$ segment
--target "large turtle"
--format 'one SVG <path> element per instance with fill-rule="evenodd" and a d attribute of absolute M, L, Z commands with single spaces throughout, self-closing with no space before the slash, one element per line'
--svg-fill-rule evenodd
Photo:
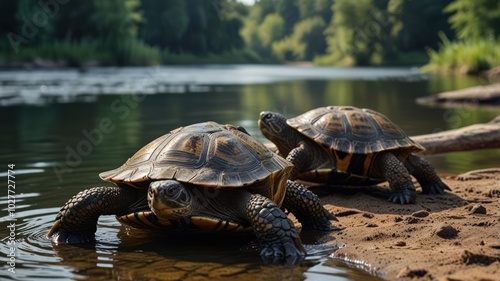
<path fill-rule="evenodd" d="M 422 187 L 423 193 L 430 194 L 442 194 L 449 187 L 442 182 L 429 162 L 422 158 L 415 156 L 412 152 L 423 150 L 422 146 L 410 139 L 401 129 L 382 114 L 369 109 L 361 109 L 350 106 L 330 106 L 314 109 L 295 118 L 287 119 L 278 113 L 270 112 L 261 112 L 259 122 L 259 127 L 262 133 L 277 146 L 280 153 L 295 165 L 291 178 L 296 178 L 316 182 L 338 184 L 352 184 L 356 185 L 373 184 L 388 181 L 393 192 L 388 201 L 402 204 L 415 202 L 415 187 L 412 182 L 410 173 L 416 178 Z"/>
<path fill-rule="evenodd" d="M 305 252 L 293 224 L 279 207 L 283 206 L 294 214 L 301 223 L 304 230 L 334 230 L 328 219 L 336 219 L 322 207 L 318 198 L 304 187 L 288 180 L 293 168 L 292 164 L 269 150 L 255 138 L 249 135 L 243 128 L 230 125 L 223 125 L 213 122 L 206 122 L 179 128 L 151 142 L 136 153 L 121 167 L 100 174 L 100 178 L 118 185 L 113 187 L 99 187 L 88 189 L 77 194 L 62 207 L 53 226 L 47 235 L 55 243 L 83 243 L 95 240 L 96 223 L 100 215 L 115 215 L 120 222 L 135 227 L 194 233 L 201 232 L 243 232 L 254 231 L 261 245 L 261 255 L 266 257 L 303 256 Z"/>

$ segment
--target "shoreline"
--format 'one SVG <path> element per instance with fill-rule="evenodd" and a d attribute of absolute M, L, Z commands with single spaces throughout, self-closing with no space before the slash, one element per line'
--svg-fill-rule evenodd
<path fill-rule="evenodd" d="M 383 198 L 375 197 L 364 192 L 351 192 L 347 194 L 338 192 L 329 187 L 314 187 L 313 191 L 319 195 L 325 208 L 340 220 L 333 225 L 344 228 L 338 232 L 332 232 L 329 236 L 337 241 L 338 250 L 333 254 L 334 258 L 388 280 L 500 280 L 500 169 L 495 169 L 444 177 L 443 181 L 451 187 L 452 191 L 440 196 L 424 195 L 417 191 L 417 204 L 401 205 L 389 203 Z"/>
<path fill-rule="evenodd" d="M 315 61 L 287 61 L 261 62 L 249 60 L 245 62 L 240 61 L 230 62 L 219 62 L 215 61 L 207 63 L 207 58 L 200 57 L 199 63 L 191 60 L 175 62 L 155 64 L 143 64 L 137 65 L 133 64 L 127 65 L 109 65 L 99 61 L 91 60 L 78 63 L 71 62 L 65 59 L 59 59 L 55 60 L 38 57 L 29 61 L 0 61 L 0 71 L 13 70 L 49 69 L 66 69 L 68 68 L 83 69 L 91 67 L 128 67 L 137 66 L 174 65 L 194 65 L 217 64 L 225 64 L 229 65 L 234 64 L 269 64 L 294 66 L 305 67 L 324 67 L 324 65 L 318 65 L 313 62 Z M 500 66 L 496 66 L 472 75 L 468 74 L 463 76 L 471 76 L 482 77 L 488 79 L 495 79 L 500 77 Z M 406 67 L 412 68 L 417 65 L 410 63 L 411 64 L 396 65 L 388 63 L 389 64 L 371 65 L 367 67 Z M 435 75 L 442 75 L 443 73 L 436 72 Z M 329 65 L 333 67 L 343 67 L 341 66 Z M 344 67 L 353 68 L 350 66 L 342 66 Z M 356 67 L 365 67 L 367 66 L 353 66 Z"/>

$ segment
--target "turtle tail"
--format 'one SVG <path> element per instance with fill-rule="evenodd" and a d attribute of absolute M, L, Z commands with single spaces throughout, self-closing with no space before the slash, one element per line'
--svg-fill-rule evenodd
<path fill-rule="evenodd" d="M 71 198 L 60 210 L 56 217 L 53 225 L 46 236 L 52 240 L 54 244 L 65 243 L 83 243 L 95 241 L 96 224 L 100 215 L 121 215 L 127 213 L 142 198 L 140 193 L 137 189 L 129 187 L 94 187 L 80 192 Z"/>

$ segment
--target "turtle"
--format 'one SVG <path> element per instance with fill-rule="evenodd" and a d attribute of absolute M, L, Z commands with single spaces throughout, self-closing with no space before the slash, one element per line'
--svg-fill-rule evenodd
<path fill-rule="evenodd" d="M 301 179 L 306 181 L 330 184 L 355 185 L 371 185 L 387 181 L 392 191 L 388 201 L 402 204 L 415 203 L 416 197 L 416 189 L 412 181 L 410 174 L 416 178 L 420 185 L 424 194 L 441 194 L 450 189 L 439 177 L 429 162 L 413 153 L 424 150 L 422 146 L 408 137 L 403 130 L 381 113 L 369 109 L 350 106 L 327 106 L 314 109 L 296 117 L 288 119 L 279 113 L 271 112 L 261 112 L 258 125 L 263 135 L 276 145 L 281 155 L 294 164 L 294 168 L 291 179 Z"/>
<path fill-rule="evenodd" d="M 271 151 L 242 127 L 231 125 L 223 125 L 210 121 L 178 128 L 152 141 L 137 152 L 120 167 L 100 174 L 101 178 L 116 185 L 86 189 L 73 197 L 61 208 L 47 236 L 54 244 L 73 243 L 86 243 L 95 241 L 96 223 L 100 215 L 115 215 L 119 222 L 129 226 L 175 233 L 255 233 L 260 244 L 262 257 L 278 258 L 283 257 L 303 257 L 306 253 L 294 225 L 281 207 L 293 213 L 301 224 L 303 230 L 317 230 L 326 231 L 335 230 L 330 221 L 337 219 L 321 205 L 319 198 L 304 186 L 288 180 L 293 168 L 291 163 Z"/>

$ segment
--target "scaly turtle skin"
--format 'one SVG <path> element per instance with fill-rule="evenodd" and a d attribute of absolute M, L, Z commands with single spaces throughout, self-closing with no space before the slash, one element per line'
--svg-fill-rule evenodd
<path fill-rule="evenodd" d="M 412 152 L 423 150 L 422 146 L 408 138 L 404 132 L 384 115 L 369 109 L 360 109 L 350 106 L 329 106 L 312 110 L 295 118 L 287 119 L 278 113 L 264 112 L 260 113 L 259 126 L 262 133 L 278 147 L 279 153 L 296 166 L 290 179 L 301 179 L 316 182 L 336 184 L 367 185 L 388 181 L 393 192 L 388 201 L 402 204 L 415 202 L 416 194 L 410 175 L 415 176 L 425 194 L 442 194 L 449 187 L 442 182 L 429 162 L 412 154 Z"/>
<path fill-rule="evenodd" d="M 282 210 L 282 206 L 295 214 L 305 230 L 334 230 L 328 219 L 336 219 L 322 207 L 318 198 L 304 187 L 288 180 L 293 168 L 292 164 L 269 150 L 255 138 L 249 135 L 243 128 L 230 125 L 221 125 L 214 122 L 206 122 L 176 129 L 146 145 L 119 168 L 99 174 L 101 178 L 118 185 L 114 187 L 97 187 L 80 192 L 66 203 L 60 211 L 52 228 L 47 235 L 55 243 L 81 243 L 95 240 L 96 221 L 100 215 L 115 215 L 120 222 L 134 227 L 193 233 L 216 232 L 226 232 L 233 233 L 254 231 L 261 245 L 261 255 L 265 257 L 300 257 L 306 254 L 293 224 Z"/>

